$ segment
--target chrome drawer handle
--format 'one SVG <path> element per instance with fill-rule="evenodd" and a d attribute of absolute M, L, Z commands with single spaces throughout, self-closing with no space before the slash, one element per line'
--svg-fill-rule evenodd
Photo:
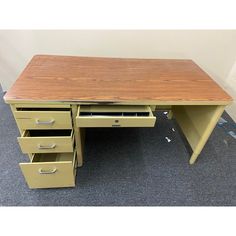
<path fill-rule="evenodd" d="M 41 125 L 50 125 L 54 123 L 55 121 L 56 120 L 52 119 L 49 121 L 41 121 L 38 119 L 36 119 L 36 124 Z"/>
<path fill-rule="evenodd" d="M 53 144 L 50 146 L 44 146 L 40 144 L 38 144 L 38 149 L 55 149 L 56 145 L 57 144 Z"/>
<path fill-rule="evenodd" d="M 51 169 L 53 170 L 46 171 L 41 168 L 38 170 L 39 174 L 54 174 L 57 170 L 57 168 Z"/>

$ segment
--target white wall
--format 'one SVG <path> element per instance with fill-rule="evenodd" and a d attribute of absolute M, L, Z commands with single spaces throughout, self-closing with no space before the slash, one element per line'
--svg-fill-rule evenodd
<path fill-rule="evenodd" d="M 236 99 L 236 87 L 235 83 L 236 71 L 236 31 L 214 30 L 203 30 L 197 31 L 193 30 L 187 31 L 179 30 L 159 30 L 149 31 L 145 30 L 135 31 L 127 31 L 123 30 L 119 31 L 109 30 L 110 31 L 98 30 L 61 30 L 49 31 L 45 30 L 39 31 L 8 31 L 2 30 L 0 33 L 0 81 L 4 90 L 7 90 L 13 83 L 26 64 L 34 54 L 51 54 L 70 55 L 91 56 L 124 57 L 151 58 L 185 58 L 192 59 L 199 65 L 222 86 Z M 228 110 L 233 118 L 236 120 L 236 102 Z"/>

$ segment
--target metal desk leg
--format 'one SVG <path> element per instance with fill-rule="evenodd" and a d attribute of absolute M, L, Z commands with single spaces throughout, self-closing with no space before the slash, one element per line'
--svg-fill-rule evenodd
<path fill-rule="evenodd" d="M 198 156 L 201 152 L 207 141 L 224 110 L 225 106 L 221 105 L 204 105 L 198 106 L 200 105 L 190 106 L 186 105 L 184 106 L 173 106 L 173 112 L 177 122 L 182 130 L 185 136 L 193 151 L 192 155 L 189 162 L 190 164 L 194 164 Z"/>
<path fill-rule="evenodd" d="M 83 164 L 83 150 L 85 135 L 85 130 L 80 128 L 76 127 L 76 118 L 78 107 L 77 105 L 72 105 L 72 114 L 73 126 L 75 138 L 76 148 L 77 153 L 78 167 L 81 167 Z"/>

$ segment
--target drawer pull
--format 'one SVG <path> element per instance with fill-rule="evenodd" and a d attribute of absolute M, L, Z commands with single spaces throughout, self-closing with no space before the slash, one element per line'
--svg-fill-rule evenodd
<path fill-rule="evenodd" d="M 38 119 L 36 119 L 36 124 L 41 125 L 52 125 L 55 121 L 56 120 L 52 119 L 49 121 L 41 121 Z"/>
<path fill-rule="evenodd" d="M 41 168 L 38 170 L 39 174 L 54 174 L 57 170 L 57 168 L 51 169 L 53 170 L 46 171 Z"/>
<path fill-rule="evenodd" d="M 38 144 L 38 149 L 54 149 L 56 146 L 56 144 L 53 144 L 49 146 L 43 146 L 40 144 Z"/>

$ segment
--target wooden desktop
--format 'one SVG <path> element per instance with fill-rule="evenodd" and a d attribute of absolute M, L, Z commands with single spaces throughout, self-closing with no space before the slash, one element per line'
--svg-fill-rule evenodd
<path fill-rule="evenodd" d="M 191 60 L 159 59 L 129 59 L 62 56 L 42 55 L 35 55 L 11 88 L 4 97 L 5 101 L 10 105 L 21 135 L 18 139 L 22 152 L 28 154 L 30 163 L 20 163 L 21 169 L 30 188 L 74 187 L 77 167 L 83 165 L 83 152 L 85 128 L 94 127 L 153 127 L 159 120 L 152 113 L 157 110 L 168 110 L 170 119 L 174 117 L 193 151 L 189 163 L 193 164 L 202 150 L 226 106 L 232 102 L 232 98 L 197 65 Z"/>

